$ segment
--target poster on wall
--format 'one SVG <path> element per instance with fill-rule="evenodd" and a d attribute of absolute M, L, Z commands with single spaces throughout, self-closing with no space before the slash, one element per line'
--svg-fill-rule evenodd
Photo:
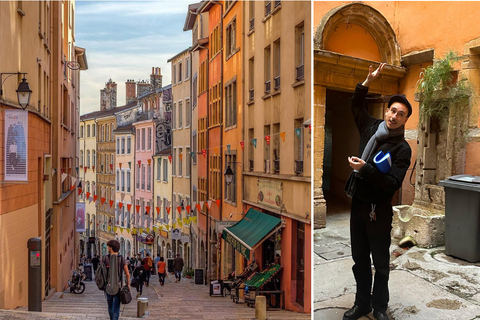
<path fill-rule="evenodd" d="M 84 232 L 86 231 L 85 224 L 85 215 L 86 203 L 82 202 L 83 203 L 77 203 L 76 206 L 76 232 Z"/>
<path fill-rule="evenodd" d="M 5 181 L 28 181 L 28 111 L 20 110 L 13 110 L 7 109 L 5 112 L 5 126 L 4 130 L 5 134 Z"/>

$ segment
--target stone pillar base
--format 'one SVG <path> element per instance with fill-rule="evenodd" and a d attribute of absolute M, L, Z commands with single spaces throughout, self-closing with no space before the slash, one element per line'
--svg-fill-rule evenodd
<path fill-rule="evenodd" d="M 326 201 L 323 199 L 320 200 L 314 199 L 314 229 L 318 229 L 325 228 L 326 226 L 326 218 L 327 212 Z"/>
<path fill-rule="evenodd" d="M 445 244 L 445 215 L 443 211 L 407 205 L 393 207 L 392 238 L 401 239 L 406 236 L 411 236 L 417 243 L 417 247 L 429 248 L 441 246 Z"/>

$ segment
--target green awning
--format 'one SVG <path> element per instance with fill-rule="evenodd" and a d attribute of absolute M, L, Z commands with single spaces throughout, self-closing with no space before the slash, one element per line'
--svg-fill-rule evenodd
<path fill-rule="evenodd" d="M 267 238 L 281 227 L 281 219 L 258 211 L 250 208 L 244 218 L 232 226 L 224 229 L 222 234 L 222 238 L 229 243 L 244 256 L 248 259 L 250 258 L 250 252 Z"/>

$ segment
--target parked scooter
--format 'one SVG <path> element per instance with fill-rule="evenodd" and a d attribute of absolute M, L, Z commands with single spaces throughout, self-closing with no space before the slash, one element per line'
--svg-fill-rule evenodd
<path fill-rule="evenodd" d="M 84 273 L 79 269 L 73 271 L 71 279 L 68 282 L 70 288 L 70 292 L 72 293 L 79 294 L 83 293 L 85 290 L 85 286 L 84 282 L 82 282 L 85 278 L 86 277 Z"/>

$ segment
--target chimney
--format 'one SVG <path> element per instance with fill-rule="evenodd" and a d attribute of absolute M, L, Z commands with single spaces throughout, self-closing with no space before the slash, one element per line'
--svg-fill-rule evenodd
<path fill-rule="evenodd" d="M 152 87 L 152 91 L 154 91 L 162 87 L 162 81 L 161 68 L 157 67 L 152 67 L 152 73 L 150 77 L 150 82 Z"/>
<path fill-rule="evenodd" d="M 126 90 L 126 104 L 136 100 L 136 84 L 134 80 L 132 79 L 127 79 L 127 82 L 125 82 Z"/>

